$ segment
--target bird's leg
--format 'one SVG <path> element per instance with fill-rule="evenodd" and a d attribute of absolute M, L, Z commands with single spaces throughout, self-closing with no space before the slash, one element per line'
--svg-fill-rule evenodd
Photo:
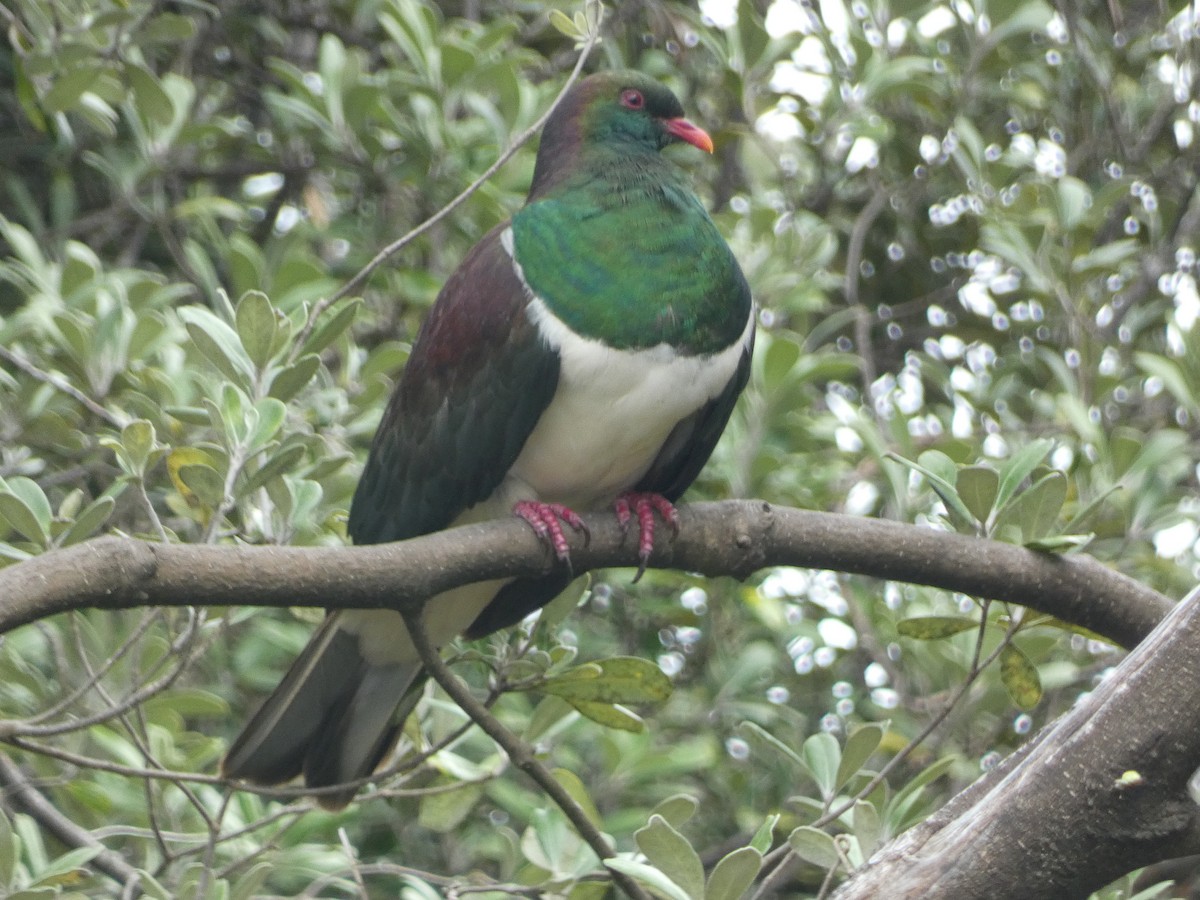
<path fill-rule="evenodd" d="M 677 511 L 674 505 L 665 497 L 660 494 L 647 492 L 628 492 L 619 496 L 614 503 L 615 512 L 622 529 L 627 531 L 632 520 L 636 514 L 639 532 L 639 555 L 640 563 L 634 582 L 638 581 L 646 570 L 654 545 L 654 516 L 655 512 L 670 526 L 673 535 L 677 535 L 679 528 Z"/>
<path fill-rule="evenodd" d="M 569 548 L 562 527 L 564 522 L 575 530 L 583 533 L 586 541 L 590 540 L 590 532 L 581 517 L 565 505 L 528 500 L 516 502 L 512 512 L 531 526 L 537 536 L 551 547 L 559 560 L 570 565 Z"/>

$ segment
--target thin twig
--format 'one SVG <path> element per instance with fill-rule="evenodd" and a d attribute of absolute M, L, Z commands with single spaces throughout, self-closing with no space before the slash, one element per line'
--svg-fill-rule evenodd
<path fill-rule="evenodd" d="M 846 277 L 845 293 L 848 307 L 855 311 L 855 341 L 863 366 L 863 398 L 869 403 L 871 386 L 875 380 L 877 372 L 870 337 L 871 315 L 861 302 L 859 288 L 862 258 L 867 234 L 882 211 L 888 196 L 883 186 L 879 185 L 865 207 L 861 211 L 852 228 L 847 248 Z"/>
<path fill-rule="evenodd" d="M 69 383 L 61 376 L 41 369 L 32 363 L 0 344 L 0 358 L 34 378 L 53 387 L 60 392 L 77 401 L 95 415 L 117 428 L 122 428 L 126 421 L 106 409 Z"/>
<path fill-rule="evenodd" d="M 440 210 L 400 238 L 386 246 L 336 292 L 314 304 L 306 323 L 294 342 L 292 352 L 293 358 L 304 344 L 322 313 L 334 303 L 348 295 L 362 284 L 378 266 L 449 215 L 485 183 L 527 142 L 539 132 L 577 80 L 590 53 L 598 40 L 603 16 L 603 4 L 596 3 L 595 23 L 581 49 L 575 66 L 564 85 L 548 108 L 531 126 L 521 133 L 479 177 Z"/>
<path fill-rule="evenodd" d="M 506 752 L 514 764 L 528 775 L 563 812 L 579 834 L 602 862 L 615 854 L 606 837 L 562 785 L 533 753 L 530 747 L 500 722 L 450 670 L 429 638 L 419 610 L 403 613 L 412 643 L 428 673 L 474 722 Z M 631 877 L 610 869 L 613 881 L 635 900 L 649 900 L 649 896 Z"/>

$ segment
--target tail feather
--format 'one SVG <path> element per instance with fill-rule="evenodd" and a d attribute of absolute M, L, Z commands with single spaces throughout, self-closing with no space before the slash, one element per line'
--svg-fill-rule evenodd
<path fill-rule="evenodd" d="M 329 616 L 274 691 L 234 741 L 221 764 L 222 775 L 263 784 L 280 784 L 303 774 L 309 787 L 325 787 L 370 775 L 391 748 L 399 732 L 397 708 L 403 702 L 402 715 L 407 715 L 415 704 L 425 677 L 420 663 L 415 660 L 379 665 L 364 660 L 358 635 L 339 627 L 339 614 Z M 337 810 L 351 801 L 354 790 L 319 796 L 320 805 Z"/>
<path fill-rule="evenodd" d="M 418 662 L 367 668 L 347 704 L 330 711 L 335 720 L 315 734 L 304 758 L 305 783 L 310 787 L 330 786 L 364 777 L 372 773 L 394 745 L 404 721 L 419 700 L 426 675 Z M 351 788 L 345 791 L 318 795 L 317 800 L 322 807 L 333 810 L 343 808 L 351 801 L 357 789 Z"/>

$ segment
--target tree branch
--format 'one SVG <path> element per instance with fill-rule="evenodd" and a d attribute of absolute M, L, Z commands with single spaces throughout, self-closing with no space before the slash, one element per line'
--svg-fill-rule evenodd
<path fill-rule="evenodd" d="M 1000 900 L 1032 900 L 1085 896 L 1128 871 L 1168 857 L 1195 853 L 1200 846 L 1200 808 L 1188 793 L 1188 781 L 1200 765 L 1200 703 L 1193 702 L 1200 692 L 1200 589 L 1181 602 L 1097 689 L 988 775 L 959 794 L 931 818 L 892 841 L 834 895 L 840 900 L 881 896 Z"/>
<path fill-rule="evenodd" d="M 128 538 L 106 537 L 48 553 L 0 570 L 0 633 L 56 613 L 83 608 L 120 609 L 143 606 L 236 605 L 419 609 L 428 597 L 463 584 L 495 578 L 536 576 L 550 571 L 556 563 L 525 523 L 513 517 L 389 544 L 353 547 L 219 546 L 150 543 Z M 1026 606 L 1091 630 L 1127 647 L 1137 645 L 1172 608 L 1173 601 L 1082 554 L 1064 557 L 913 525 L 770 506 L 761 500 L 694 504 L 680 508 L 680 536 L 670 541 L 662 531 L 650 565 L 742 579 L 764 567 L 782 565 L 830 569 L 931 586 Z M 571 534 L 573 570 L 638 565 L 636 536 L 625 536 L 612 513 L 591 513 L 591 543 Z"/>
<path fill-rule="evenodd" d="M 564 787 L 535 755 L 531 747 L 508 729 L 478 700 L 473 696 L 467 686 L 452 673 L 429 638 L 419 611 L 409 611 L 403 616 L 412 642 L 429 674 L 468 716 L 477 725 L 502 748 L 514 765 L 524 771 L 559 808 L 602 863 L 616 853 L 609 840 Z M 650 896 L 629 876 L 617 870 L 609 870 L 613 879 L 633 900 L 650 900 Z"/>
<path fill-rule="evenodd" d="M 39 792 L 9 756 L 0 753 L 0 788 L 13 808 L 22 809 L 38 821 L 40 825 L 70 848 L 96 848 L 96 854 L 88 864 L 123 885 L 136 885 L 141 878 L 135 868 L 127 863 L 121 855 L 107 848 L 90 832 L 70 820 Z"/>

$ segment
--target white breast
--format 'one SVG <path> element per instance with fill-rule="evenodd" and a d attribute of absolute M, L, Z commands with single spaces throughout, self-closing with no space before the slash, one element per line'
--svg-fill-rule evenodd
<path fill-rule="evenodd" d="M 526 312 L 550 347 L 562 357 L 557 393 L 530 436 L 500 492 L 506 502 L 529 498 L 563 503 L 583 511 L 607 503 L 636 484 L 651 465 L 674 426 L 720 394 L 734 375 L 752 333 L 754 318 L 750 316 L 741 339 L 720 353 L 697 356 L 681 355 L 665 343 L 646 350 L 618 350 L 574 333 L 538 298 L 531 296 Z M 511 251 L 511 234 L 506 232 L 504 244 Z"/>

